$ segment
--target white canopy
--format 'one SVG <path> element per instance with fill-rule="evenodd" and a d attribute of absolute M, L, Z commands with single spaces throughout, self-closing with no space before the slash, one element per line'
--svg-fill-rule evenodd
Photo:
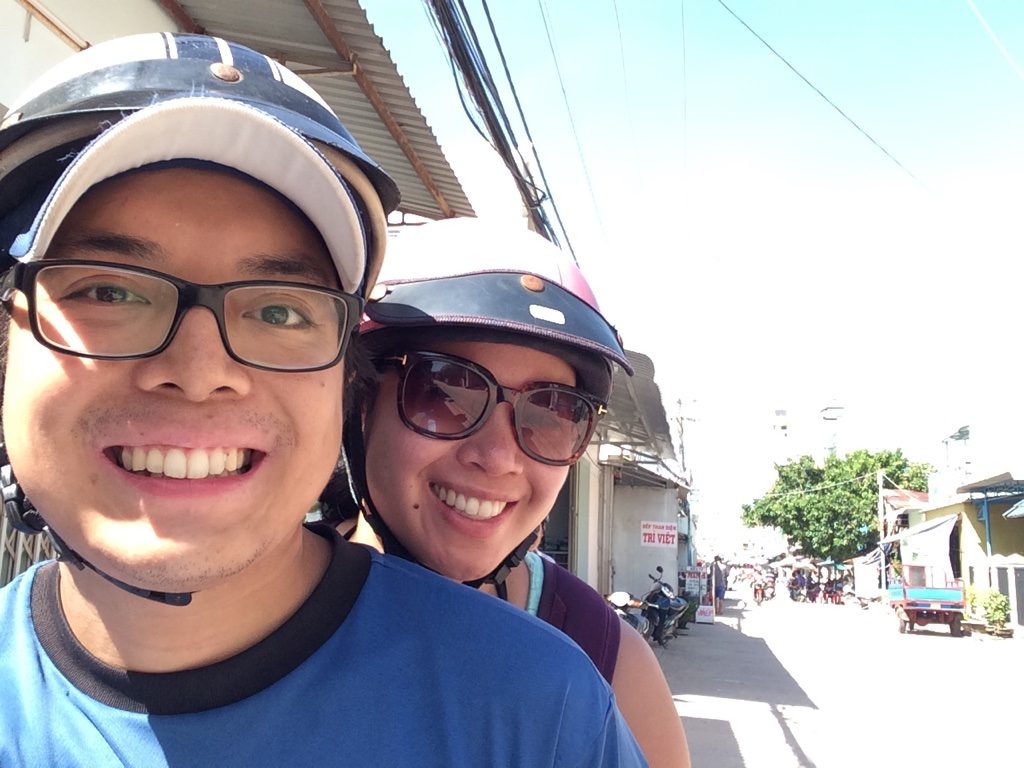
<path fill-rule="evenodd" d="M 947 535 L 959 516 L 958 512 L 930 520 L 924 521 L 899 532 L 888 536 L 882 539 L 880 543 L 887 543 L 902 542 L 907 539 L 941 527 L 946 531 Z"/>

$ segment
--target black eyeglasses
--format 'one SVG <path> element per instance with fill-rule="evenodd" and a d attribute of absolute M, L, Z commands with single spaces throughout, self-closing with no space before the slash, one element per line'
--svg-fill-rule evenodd
<path fill-rule="evenodd" d="M 15 289 L 26 295 L 32 333 L 41 344 L 55 351 L 81 357 L 106 360 L 138 359 L 158 355 L 170 345 L 185 313 L 193 307 L 205 307 L 214 314 L 224 347 L 231 358 L 250 367 L 275 371 L 306 372 L 330 368 L 340 360 L 363 307 L 361 298 L 328 288 L 281 281 L 243 281 L 204 286 L 149 269 L 97 261 L 75 260 L 45 260 L 14 265 L 0 281 L 0 300 L 8 307 Z"/>
<path fill-rule="evenodd" d="M 439 439 L 455 440 L 470 436 L 483 426 L 497 404 L 507 402 L 513 406 L 515 435 L 518 445 L 529 457 L 544 464 L 560 466 L 573 464 L 584 452 L 599 418 L 605 411 L 605 404 L 581 390 L 557 383 L 535 382 L 521 390 L 501 386 L 487 369 L 468 360 L 445 354 L 426 352 L 412 352 L 398 357 L 383 358 L 380 362 L 397 364 L 401 370 L 398 391 L 398 411 L 403 422 L 418 434 Z"/>

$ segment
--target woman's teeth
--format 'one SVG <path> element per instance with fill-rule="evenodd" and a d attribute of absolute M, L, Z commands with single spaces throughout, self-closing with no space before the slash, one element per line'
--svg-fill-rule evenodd
<path fill-rule="evenodd" d="M 475 497 L 468 497 L 451 489 L 432 484 L 432 490 L 442 502 L 469 517 L 479 519 L 490 519 L 501 513 L 506 506 L 506 502 L 494 500 L 481 500 Z"/>
<path fill-rule="evenodd" d="M 175 448 L 135 447 L 122 447 L 119 451 L 120 464 L 124 469 L 139 473 L 147 473 L 152 476 L 164 476 L 176 479 L 201 479 L 238 474 L 249 467 L 252 457 L 251 449 L 237 448 L 188 449 Z"/>

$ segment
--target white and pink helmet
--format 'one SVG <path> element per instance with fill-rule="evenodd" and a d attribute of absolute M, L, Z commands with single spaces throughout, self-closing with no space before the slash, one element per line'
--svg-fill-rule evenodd
<path fill-rule="evenodd" d="M 473 218 L 455 218 L 408 227 L 389 241 L 383 266 L 376 287 L 372 288 L 359 331 L 372 351 L 406 348 L 434 339 L 466 339 L 503 342 L 539 348 L 565 358 L 577 372 L 577 385 L 605 402 L 611 390 L 612 363 L 633 374 L 617 332 L 601 313 L 592 291 L 576 263 L 558 247 L 533 231 Z"/>

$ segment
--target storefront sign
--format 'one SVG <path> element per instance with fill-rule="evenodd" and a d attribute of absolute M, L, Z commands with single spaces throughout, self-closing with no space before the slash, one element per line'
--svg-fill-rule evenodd
<path fill-rule="evenodd" d="M 696 623 L 702 623 L 713 624 L 715 619 L 714 606 L 710 605 L 699 605 L 697 609 L 695 620 Z"/>
<path fill-rule="evenodd" d="M 655 521 L 641 521 L 641 546 L 666 547 L 675 547 L 677 544 L 677 524 L 673 522 L 668 523 Z"/>
<path fill-rule="evenodd" d="M 691 595 L 698 596 L 706 589 L 705 585 L 706 581 L 703 571 L 699 568 L 685 568 L 680 571 L 680 575 L 684 582 L 684 590 Z"/>

